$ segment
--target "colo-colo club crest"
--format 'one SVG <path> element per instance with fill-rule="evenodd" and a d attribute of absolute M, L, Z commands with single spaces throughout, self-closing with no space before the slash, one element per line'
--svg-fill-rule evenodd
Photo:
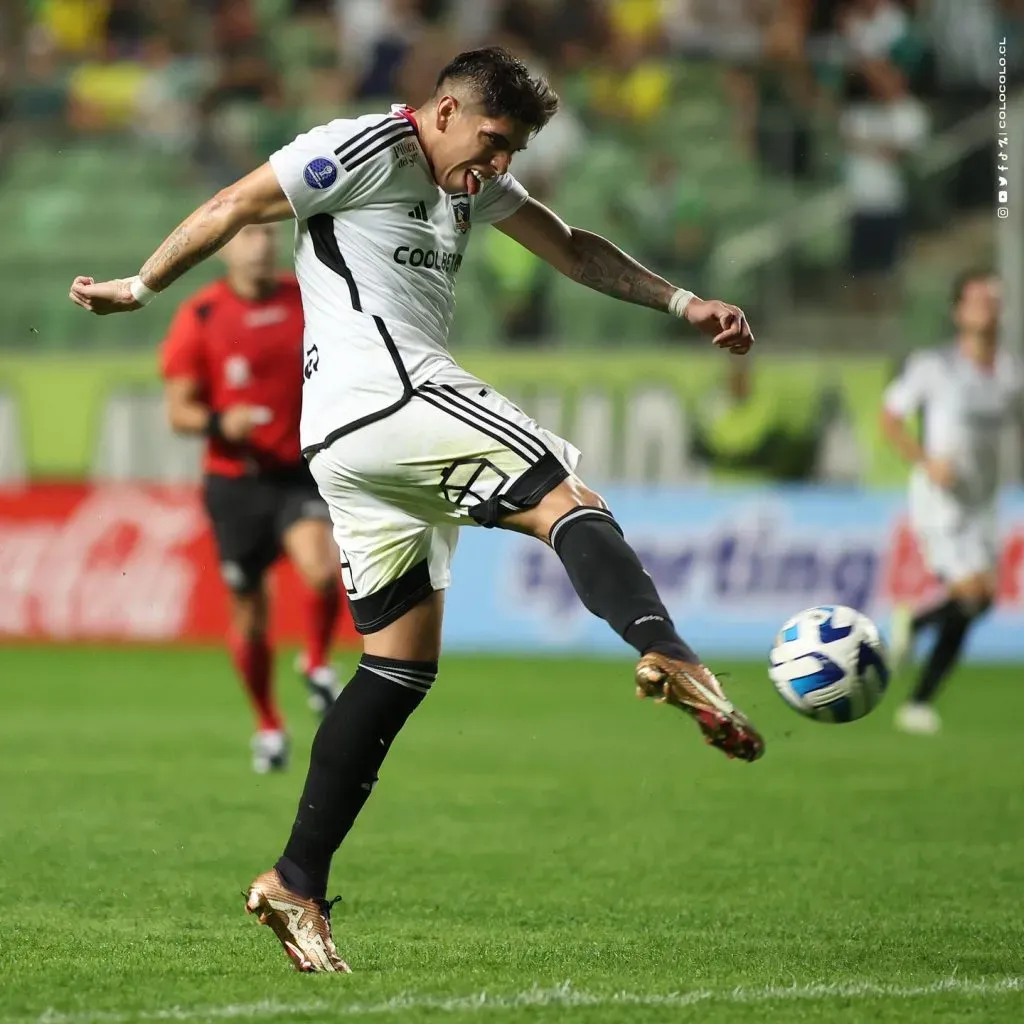
<path fill-rule="evenodd" d="M 464 234 L 471 227 L 470 217 L 470 200 L 468 195 L 461 195 L 453 198 L 452 205 L 456 229 Z"/>

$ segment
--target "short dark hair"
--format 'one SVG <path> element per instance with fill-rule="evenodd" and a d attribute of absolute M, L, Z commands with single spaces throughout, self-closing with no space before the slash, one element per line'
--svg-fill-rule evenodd
<path fill-rule="evenodd" d="M 959 305 L 968 286 L 978 281 L 986 281 L 997 276 L 995 271 L 989 267 L 971 267 L 960 272 L 955 278 L 951 291 L 951 304 L 954 308 Z"/>
<path fill-rule="evenodd" d="M 535 134 L 547 124 L 558 109 L 559 97 L 542 76 L 533 76 L 524 62 L 502 47 L 487 47 L 460 53 L 441 70 L 436 83 L 435 95 L 440 95 L 447 83 L 464 83 L 472 88 L 487 116 L 508 116 L 525 125 Z"/>

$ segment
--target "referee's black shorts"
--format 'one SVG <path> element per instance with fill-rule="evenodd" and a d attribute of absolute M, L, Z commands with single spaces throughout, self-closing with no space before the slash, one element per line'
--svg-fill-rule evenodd
<path fill-rule="evenodd" d="M 329 511 L 320 494 L 304 460 L 300 465 L 276 471 L 236 477 L 207 473 L 203 485 L 203 497 L 217 543 L 222 576 L 230 589 L 240 594 L 251 593 L 259 588 L 262 576 L 281 554 L 283 537 L 290 527 L 303 520 L 331 521 Z"/>

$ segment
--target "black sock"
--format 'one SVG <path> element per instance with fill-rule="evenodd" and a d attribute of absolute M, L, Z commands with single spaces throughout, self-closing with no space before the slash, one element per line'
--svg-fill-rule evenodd
<path fill-rule="evenodd" d="M 937 621 L 938 633 L 930 653 L 925 663 L 911 699 L 915 703 L 927 703 L 934 699 L 941 684 L 956 664 L 969 628 L 974 619 L 959 603 L 953 601 Z"/>
<path fill-rule="evenodd" d="M 950 597 L 931 608 L 918 613 L 913 617 L 911 625 L 912 633 L 916 636 L 921 630 L 941 623 L 953 608 L 957 606 L 957 602 L 955 598 Z"/>
<path fill-rule="evenodd" d="M 313 741 L 308 772 L 293 829 L 283 856 L 275 865 L 287 887 L 303 896 L 321 899 L 325 896 L 331 859 L 352 826 L 377 781 L 377 773 L 395 737 L 426 694 L 437 675 L 437 663 L 393 660 L 364 655 L 351 681 L 346 685 L 322 722 Z"/>
<path fill-rule="evenodd" d="M 587 609 L 607 622 L 628 643 L 642 654 L 654 651 L 694 663 L 699 662 L 698 656 L 679 636 L 655 588 L 653 581 L 643 568 L 635 553 L 623 537 L 621 529 L 608 511 L 581 506 L 556 521 L 550 532 L 550 543 L 560 558 L 577 593 Z"/>

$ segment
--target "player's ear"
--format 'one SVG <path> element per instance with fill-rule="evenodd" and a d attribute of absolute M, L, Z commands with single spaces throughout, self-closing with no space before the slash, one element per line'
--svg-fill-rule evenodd
<path fill-rule="evenodd" d="M 439 100 L 436 106 L 435 120 L 438 131 L 442 132 L 446 131 L 454 119 L 458 111 L 458 101 L 453 97 L 449 95 L 444 95 Z"/>

